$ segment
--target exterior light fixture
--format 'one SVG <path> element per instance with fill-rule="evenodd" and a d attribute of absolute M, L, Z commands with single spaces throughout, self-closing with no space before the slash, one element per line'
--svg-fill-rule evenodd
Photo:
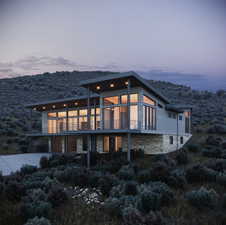
<path fill-rule="evenodd" d="M 99 90 L 100 90 L 100 86 L 97 86 L 96 89 Z"/>
<path fill-rule="evenodd" d="M 47 108 L 44 106 L 41 108 L 44 110 Z"/>
<path fill-rule="evenodd" d="M 36 107 L 32 109 L 36 111 L 38 109 Z"/>
<path fill-rule="evenodd" d="M 51 107 L 55 109 L 57 107 L 54 105 Z"/>
<path fill-rule="evenodd" d="M 78 104 L 78 102 L 73 103 L 77 106 Z"/>
<path fill-rule="evenodd" d="M 128 81 L 127 82 L 126 80 L 125 85 L 128 85 Z"/>
<path fill-rule="evenodd" d="M 111 82 L 110 87 L 114 87 L 114 84 L 112 83 Z"/>
<path fill-rule="evenodd" d="M 62 106 L 66 107 L 68 105 L 65 104 Z"/>

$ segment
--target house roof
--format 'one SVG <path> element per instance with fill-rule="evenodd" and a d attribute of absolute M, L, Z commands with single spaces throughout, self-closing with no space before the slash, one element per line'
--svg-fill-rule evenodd
<path fill-rule="evenodd" d="M 172 111 L 180 113 L 184 112 L 186 110 L 194 108 L 190 105 L 176 104 L 167 104 L 166 107 L 166 109 Z"/>
<path fill-rule="evenodd" d="M 30 108 L 51 104 L 55 104 L 64 103 L 75 101 L 82 100 L 84 100 L 88 98 L 88 95 L 85 95 L 81 96 L 77 96 L 69 98 L 56 99 L 52 100 L 38 102 L 30 104 L 26 104 L 25 107 Z M 95 94 L 90 95 L 91 100 L 93 98 L 96 98 L 100 95 L 93 93 Z"/>
<path fill-rule="evenodd" d="M 148 81 L 144 79 L 134 72 L 132 71 L 128 71 L 130 72 L 119 73 L 103 76 L 102 77 L 85 80 L 80 82 L 80 85 L 87 88 L 88 86 L 94 92 L 99 93 L 104 90 L 105 91 L 109 90 L 109 83 L 114 82 L 116 82 L 118 85 L 118 89 L 121 88 L 125 81 L 129 78 L 131 79 L 131 86 L 141 86 L 145 88 L 166 103 L 169 103 L 169 100 L 163 95 L 153 87 L 149 83 Z M 97 90 L 96 87 L 97 85 L 101 85 L 102 83 L 102 87 L 101 90 Z M 122 81 L 121 83 L 119 82 Z"/>

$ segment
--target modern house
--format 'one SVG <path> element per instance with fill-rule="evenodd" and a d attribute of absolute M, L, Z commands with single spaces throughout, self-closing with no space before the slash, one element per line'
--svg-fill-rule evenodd
<path fill-rule="evenodd" d="M 88 96 L 80 96 L 72 98 L 49 101 L 27 105 L 27 107 L 42 113 L 42 132 L 37 134 L 32 134 L 32 136 L 47 136 L 49 139 L 49 152 L 69 152 L 86 153 L 90 151 L 96 151 L 100 153 L 106 153 L 116 151 L 123 151 L 130 152 L 131 149 L 142 149 L 147 154 L 155 154 L 171 152 L 181 148 L 187 142 L 191 136 L 191 107 L 187 106 L 170 104 L 169 100 L 153 88 L 149 83 L 134 72 L 127 72 L 108 75 L 102 77 L 79 82 L 80 86 L 87 88 Z"/>

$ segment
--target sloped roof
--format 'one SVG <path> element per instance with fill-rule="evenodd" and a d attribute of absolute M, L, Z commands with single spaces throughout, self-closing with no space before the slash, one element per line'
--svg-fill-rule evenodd
<path fill-rule="evenodd" d="M 119 80 L 120 79 L 131 78 L 135 79 L 140 86 L 142 86 L 165 102 L 165 103 L 169 103 L 169 100 L 163 95 L 153 87 L 149 83 L 148 81 L 144 79 L 136 73 L 132 71 L 128 71 L 130 72 L 126 72 L 114 74 L 103 76 L 102 77 L 85 80 L 80 82 L 80 85 L 84 87 L 87 87 L 91 85 L 96 84 L 107 81 Z"/>

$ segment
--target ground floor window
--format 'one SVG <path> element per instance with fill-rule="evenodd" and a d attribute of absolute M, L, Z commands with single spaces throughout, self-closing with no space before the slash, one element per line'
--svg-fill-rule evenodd
<path fill-rule="evenodd" d="M 183 137 L 180 137 L 180 144 L 183 144 L 184 142 Z"/>
<path fill-rule="evenodd" d="M 87 135 L 83 135 L 82 138 L 82 149 L 83 151 L 87 151 L 88 149 L 88 136 Z"/>
<path fill-rule="evenodd" d="M 117 152 L 122 150 L 122 137 L 120 136 L 104 136 L 103 141 L 103 151 L 106 152 Z"/>
<path fill-rule="evenodd" d="M 170 144 L 174 144 L 173 143 L 174 139 L 173 141 L 173 136 L 170 136 L 169 139 Z"/>

